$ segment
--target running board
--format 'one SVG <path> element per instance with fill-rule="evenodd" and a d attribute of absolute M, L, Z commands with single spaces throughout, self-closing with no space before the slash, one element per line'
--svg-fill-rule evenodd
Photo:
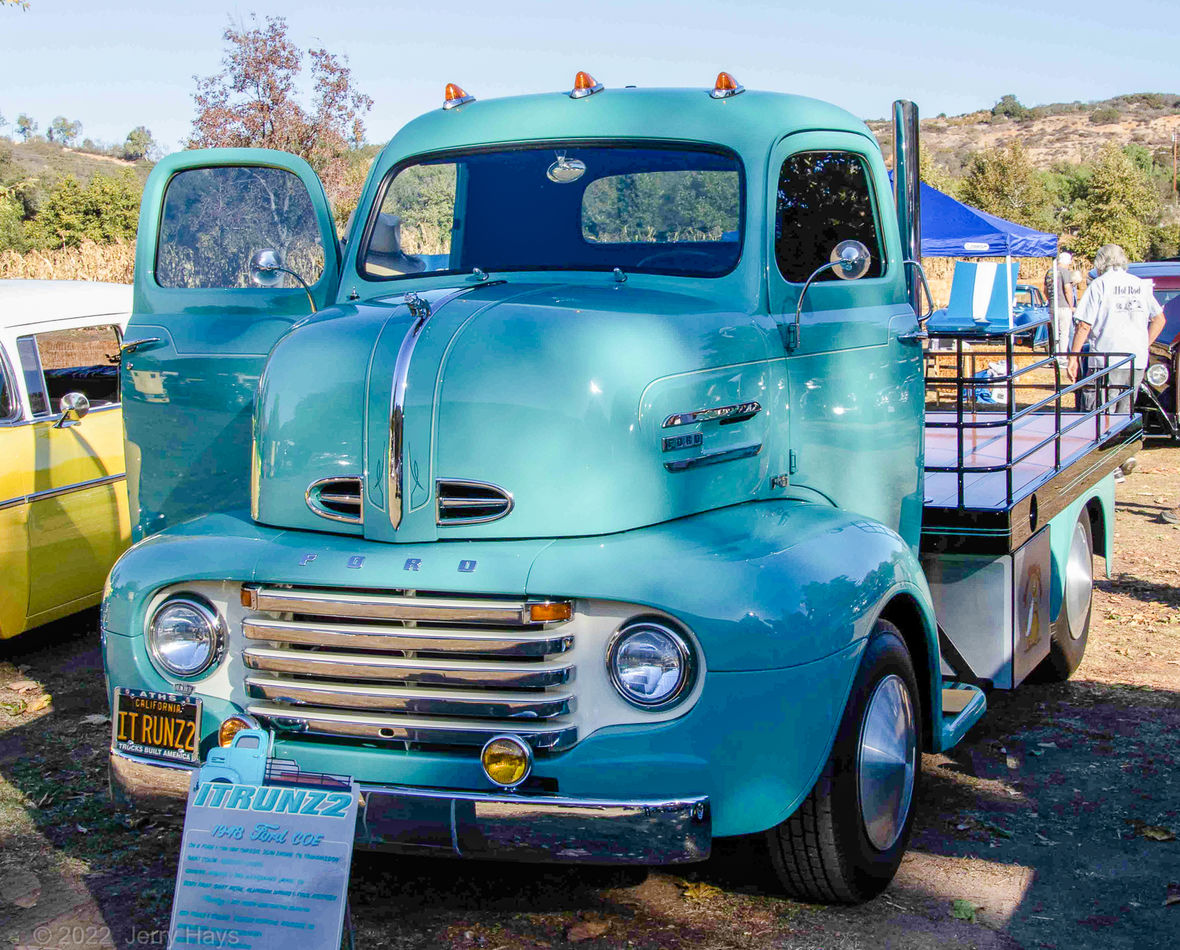
<path fill-rule="evenodd" d="M 960 683 L 955 683 L 942 689 L 941 699 L 942 715 L 940 751 L 945 751 L 957 745 L 968 731 L 985 714 L 987 706 L 985 694 L 976 686 Z"/>

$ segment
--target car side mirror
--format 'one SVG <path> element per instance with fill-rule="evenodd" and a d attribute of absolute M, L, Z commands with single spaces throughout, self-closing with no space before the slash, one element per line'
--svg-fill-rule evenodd
<path fill-rule="evenodd" d="M 90 406 L 88 398 L 84 394 L 77 392 L 69 392 L 62 397 L 59 404 L 60 415 L 54 424 L 54 428 L 67 428 L 79 425 L 83 417 L 89 412 Z"/>
<path fill-rule="evenodd" d="M 300 275 L 284 266 L 278 252 L 272 248 L 265 248 L 257 251 L 252 255 L 249 264 L 249 272 L 251 280 L 256 286 L 269 289 L 277 288 L 281 283 L 282 275 L 288 275 L 298 282 L 306 293 L 312 313 L 316 313 L 317 309 L 310 288 Z"/>

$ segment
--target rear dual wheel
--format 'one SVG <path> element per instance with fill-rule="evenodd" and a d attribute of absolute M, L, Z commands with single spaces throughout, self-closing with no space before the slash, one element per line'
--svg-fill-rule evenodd
<path fill-rule="evenodd" d="M 1082 661 L 1087 643 L 1092 611 L 1093 575 L 1093 543 L 1089 512 L 1083 508 L 1074 527 L 1068 554 L 1064 568 L 1062 605 L 1058 617 L 1051 625 L 1050 651 L 1037 670 L 1038 677 L 1044 681 L 1059 682 L 1067 681 Z"/>
<path fill-rule="evenodd" d="M 832 903 L 859 903 L 878 895 L 891 881 L 909 844 L 913 818 L 913 802 L 919 779 L 922 726 L 918 687 L 910 656 L 898 627 L 879 619 L 866 647 L 830 756 L 816 784 L 795 814 L 765 833 L 772 863 L 780 884 L 790 895 L 809 901 Z"/>

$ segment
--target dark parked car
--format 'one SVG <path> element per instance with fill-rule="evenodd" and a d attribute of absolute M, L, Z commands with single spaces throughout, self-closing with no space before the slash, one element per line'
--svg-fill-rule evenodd
<path fill-rule="evenodd" d="M 1153 281 L 1155 297 L 1163 307 L 1166 321 L 1164 329 L 1151 348 L 1145 381 L 1137 402 L 1137 409 L 1142 413 L 1147 434 L 1180 438 L 1180 389 L 1177 385 L 1177 375 L 1180 370 L 1180 260 L 1131 264 L 1127 270 L 1134 275 Z"/>

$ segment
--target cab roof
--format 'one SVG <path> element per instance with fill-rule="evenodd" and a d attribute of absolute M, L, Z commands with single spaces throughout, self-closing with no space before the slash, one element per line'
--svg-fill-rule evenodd
<path fill-rule="evenodd" d="M 763 158 L 778 139 L 793 132 L 812 130 L 836 130 L 863 135 L 875 144 L 876 140 L 862 120 L 843 109 L 821 100 L 778 93 L 751 91 L 715 100 L 704 87 L 687 89 L 633 88 L 608 88 L 580 99 L 572 99 L 566 91 L 473 101 L 447 111 L 440 107 L 411 121 L 389 142 L 382 156 L 382 171 L 411 155 L 448 149 L 520 141 L 631 138 L 709 143 L 730 147 L 746 160 Z"/>
<path fill-rule="evenodd" d="M 116 314 L 125 315 L 130 313 L 132 306 L 132 286 L 127 284 L 85 281 L 5 279 L 0 281 L 0 329 L 10 329 L 59 320 L 95 315 Z"/>

